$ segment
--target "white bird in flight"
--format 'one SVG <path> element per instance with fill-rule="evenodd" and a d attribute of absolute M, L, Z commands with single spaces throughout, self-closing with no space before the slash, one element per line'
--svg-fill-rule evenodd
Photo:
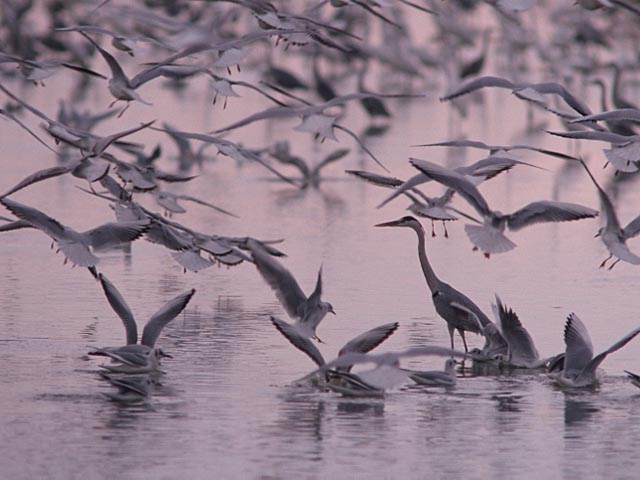
<path fill-rule="evenodd" d="M 598 191 L 606 221 L 605 227 L 600 228 L 597 234 L 602 240 L 610 254 L 600 265 L 600 268 L 604 268 L 609 260 L 615 255 L 616 259 L 609 267 L 609 271 L 621 260 L 636 265 L 640 265 L 640 257 L 631 251 L 626 244 L 627 240 L 636 236 L 640 233 L 640 214 L 632 220 L 622 229 L 617 214 L 607 194 L 599 185 L 585 163 L 581 162 Z"/>
<path fill-rule="evenodd" d="M 61 251 L 69 261 L 78 266 L 92 268 L 98 263 L 100 259 L 92 252 L 109 249 L 135 240 L 145 233 L 150 224 L 149 219 L 126 222 L 113 222 L 104 224 L 84 232 L 79 232 L 62 224 L 58 221 L 39 210 L 6 198 L 0 198 L 0 202 L 17 217 L 51 237 L 56 243 Z"/>
<path fill-rule="evenodd" d="M 483 225 L 465 225 L 465 232 L 475 247 L 483 251 L 487 258 L 493 253 L 501 253 L 510 251 L 517 245 L 503 234 L 504 230 L 508 227 L 513 232 L 535 223 L 568 221 L 594 217 L 599 214 L 596 210 L 576 204 L 552 201 L 539 201 L 533 202 L 510 214 L 505 214 L 496 210 L 492 210 L 475 185 L 461 174 L 425 160 L 411 159 L 410 163 L 423 173 L 440 183 L 453 189 L 473 206 L 484 219 Z"/>
<path fill-rule="evenodd" d="M 291 318 L 296 319 L 295 326 L 297 332 L 306 337 L 316 339 L 319 343 L 323 342 L 316 336 L 316 328 L 328 312 L 336 315 L 333 306 L 329 303 L 321 300 L 322 290 L 322 266 L 319 270 L 315 289 L 309 297 L 306 296 L 291 273 L 268 253 L 258 242 L 251 240 L 246 243 L 251 252 L 255 265 L 264 279 L 275 292 L 278 299 Z"/>

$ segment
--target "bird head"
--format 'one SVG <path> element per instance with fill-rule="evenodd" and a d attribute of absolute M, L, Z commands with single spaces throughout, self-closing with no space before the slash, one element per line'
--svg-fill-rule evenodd
<path fill-rule="evenodd" d="M 156 348 L 155 350 L 155 354 L 158 359 L 163 358 L 173 358 L 173 356 L 165 352 L 160 348 Z"/>
<path fill-rule="evenodd" d="M 336 315 L 336 313 L 331 303 L 327 302 L 323 302 L 323 307 L 322 305 L 323 310 L 327 313 L 331 313 L 335 315 Z"/>
<path fill-rule="evenodd" d="M 414 228 L 414 229 L 418 226 L 422 228 L 420 223 L 415 217 L 411 216 L 405 216 L 397 220 L 382 223 L 374 225 L 377 227 L 405 227 Z"/>

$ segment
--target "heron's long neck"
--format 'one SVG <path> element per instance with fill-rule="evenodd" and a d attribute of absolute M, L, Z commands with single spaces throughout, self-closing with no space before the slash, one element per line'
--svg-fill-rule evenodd
<path fill-rule="evenodd" d="M 608 111 L 606 86 L 605 86 L 604 82 L 597 81 L 596 84 L 600 89 L 601 98 L 600 96 L 601 104 L 601 110 L 604 112 Z"/>
<path fill-rule="evenodd" d="M 621 77 L 622 72 L 620 68 L 616 67 L 614 70 L 614 73 L 612 83 L 612 100 L 614 103 L 616 108 L 623 108 L 619 106 L 620 99 Z"/>
<path fill-rule="evenodd" d="M 425 234 L 422 229 L 415 229 L 418 237 L 418 253 L 421 266 L 426 280 L 430 290 L 433 292 L 438 288 L 439 281 L 429 262 L 426 251 L 426 247 Z"/>

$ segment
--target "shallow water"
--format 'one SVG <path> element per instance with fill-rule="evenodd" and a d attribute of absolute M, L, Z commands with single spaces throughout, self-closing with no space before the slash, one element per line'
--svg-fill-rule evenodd
<path fill-rule="evenodd" d="M 294 348 L 271 326 L 268 315 L 287 316 L 252 264 L 185 273 L 161 247 L 138 240 L 130 253 L 113 252 L 103 255 L 99 267 L 119 289 L 142 324 L 168 299 L 192 287 L 198 291 L 186 310 L 164 330 L 158 344 L 174 356 L 163 363 L 166 373 L 148 405 L 126 407 L 109 402 L 100 393 L 111 390 L 97 374 L 99 361 L 86 355 L 90 347 L 122 344 L 123 327 L 88 273 L 65 264 L 49 247 L 51 241 L 38 231 L 3 233 L 0 244 L 0 434 L 2 477 L 15 479 L 40 478 L 382 478 L 636 478 L 640 445 L 640 390 L 627 381 L 622 370 L 640 371 L 640 342 L 632 343 L 606 360 L 599 388 L 564 392 L 540 372 L 475 372 L 469 364 L 459 371 L 457 387 L 447 390 L 404 385 L 387 393 L 384 399 L 351 399 L 290 384 L 315 367 L 308 358 Z M 347 177 L 342 170 L 360 168 L 379 172 L 348 138 L 340 137 L 352 154 L 327 169 L 321 188 L 302 191 L 271 180 L 266 170 L 222 157 L 205 165 L 197 180 L 168 188 L 203 198 L 240 215 L 236 220 L 194 205 L 176 220 L 205 232 L 270 239 L 283 238 L 284 262 L 308 293 L 313 287 L 319 266 L 323 265 L 324 297 L 334 305 L 338 316 L 328 316 L 319 327 L 322 354 L 330 359 L 348 339 L 380 324 L 397 321 L 402 325 L 379 351 L 401 350 L 418 344 L 449 345 L 446 323 L 436 315 L 417 258 L 415 234 L 405 229 L 376 229 L 372 225 L 405 215 L 403 199 L 377 211 L 375 207 L 388 193 Z M 604 246 L 594 237 L 600 222 L 590 220 L 566 224 L 534 226 L 510 235 L 519 247 L 488 260 L 472 251 L 460 221 L 448 225 L 449 240 L 436 224 L 436 238 L 427 237 L 429 255 L 437 274 L 489 311 L 495 292 L 519 314 L 544 357 L 564 350 L 562 333 L 566 316 L 575 311 L 588 326 L 597 353 L 638 325 L 637 302 L 638 268 L 622 263 L 610 272 L 597 267 L 606 256 Z M 490 143 L 522 142 L 566 150 L 570 144 L 541 136 L 525 137 L 526 108 L 505 92 L 486 92 L 484 106 L 473 106 L 466 121 L 451 115 L 434 90 L 423 99 L 391 104 L 395 117 L 388 134 L 367 144 L 397 177 L 410 176 L 409 156 L 451 163 L 482 159 L 482 153 L 411 148 L 407 145 L 450 139 L 459 134 Z M 508 212 L 536 199 L 553 198 L 599 207 L 596 194 L 584 173 L 566 170 L 558 160 L 528 154 L 522 158 L 549 169 L 516 168 L 481 187 L 491 203 Z M 142 120 L 171 118 L 182 130 L 204 132 L 243 116 L 241 110 L 212 108 L 206 84 L 196 82 L 178 98 L 155 84 L 144 90 L 154 107 L 135 105 L 121 118 L 100 125 L 104 133 L 126 128 Z M 79 179 L 62 177 L 27 188 L 14 196 L 81 231 L 112 218 L 104 202 L 78 190 Z M 52 156 L 14 125 L 3 124 L 2 189 L 9 187 L 34 170 L 54 164 Z M 328 141 L 321 145 L 283 125 L 259 124 L 231 136 L 255 147 L 286 135 L 297 154 L 318 161 L 338 146 Z M 640 194 L 631 182 L 620 183 L 616 202 L 623 224 L 637 214 Z M 56 78 L 43 89 L 25 89 L 19 94 L 53 116 L 57 104 L 47 94 L 63 86 Z M 583 147 L 602 182 L 611 173 L 599 170 L 603 157 L 598 148 Z M 173 149 L 159 132 L 144 131 L 134 139 Z M 442 359 L 413 359 L 403 366 L 419 369 L 442 368 Z M 110 101 L 105 89 L 95 89 L 87 104 L 98 111 Z M 366 125 L 354 109 L 349 125 L 355 130 Z M 168 170 L 176 167 L 170 154 L 161 163 Z M 481 338 L 470 334 L 471 346 L 482 346 Z"/>

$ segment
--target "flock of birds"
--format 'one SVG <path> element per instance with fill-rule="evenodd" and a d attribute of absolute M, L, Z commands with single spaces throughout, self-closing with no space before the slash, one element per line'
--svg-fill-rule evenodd
<path fill-rule="evenodd" d="M 469 165 L 452 168 L 414 157 L 408 163 L 418 171 L 408 180 L 395 179 L 367 144 L 368 137 L 385 134 L 391 118 L 390 98 L 422 98 L 427 74 L 444 74 L 448 92 L 440 98 L 464 115 L 470 98 L 484 88 L 504 88 L 531 108 L 559 118 L 567 130 L 547 132 L 561 137 L 606 143 L 605 159 L 622 177 L 640 171 L 640 109 L 622 96 L 623 74 L 639 67 L 640 58 L 609 58 L 626 35 L 638 42 L 638 9 L 632 2 L 585 0 L 558 10 L 559 30 L 549 44 L 522 20 L 541 6 L 534 0 L 385 2 L 348 0 L 302 4 L 256 0 L 193 2 L 174 0 L 134 2 L 131 6 L 108 0 L 99 2 L 3 1 L 0 29 L 0 91 L 4 101 L 0 114 L 57 156 L 58 164 L 34 172 L 0 194 L 0 202 L 14 217 L 1 217 L 0 232 L 35 228 L 50 237 L 67 262 L 88 269 L 126 329 L 126 345 L 93 349 L 90 354 L 108 358 L 100 374 L 118 390 L 106 396 L 121 403 L 147 401 L 159 376 L 162 358 L 171 356 L 155 346 L 163 328 L 185 309 L 196 291 L 191 289 L 166 303 L 146 324 L 139 342 L 135 316 L 117 288 L 99 269 L 100 251 L 126 246 L 141 238 L 166 248 L 183 270 L 197 272 L 217 264 L 230 266 L 251 262 L 278 298 L 293 324 L 272 316 L 271 324 L 295 347 L 307 355 L 318 368 L 304 379 L 346 395 L 377 396 L 408 379 L 428 386 L 453 387 L 456 383 L 456 365 L 467 360 L 510 368 L 539 369 L 565 387 L 591 387 L 597 380 L 597 369 L 604 359 L 640 334 L 640 326 L 596 356 L 585 324 L 573 313 L 568 316 L 564 329 L 565 352 L 550 358 L 541 358 L 531 336 L 516 314 L 496 296 L 492 321 L 470 298 L 438 277 L 427 257 L 427 235 L 420 221 L 411 215 L 376 226 L 411 228 L 418 236 L 418 258 L 437 314 L 447 323 L 451 347 L 425 345 L 398 352 L 370 353 L 398 329 L 399 323 L 383 324 L 348 341 L 332 361 L 326 361 L 316 345 L 318 325 L 334 307 L 322 299 L 322 267 L 312 294 L 307 295 L 281 261 L 277 241 L 206 233 L 175 220 L 188 201 L 234 217 L 233 213 L 196 196 L 172 194 L 169 184 L 191 182 L 198 177 L 190 172 L 210 160 L 207 147 L 240 163 L 257 163 L 275 178 L 301 190 L 320 187 L 323 169 L 350 155 L 351 149 L 337 148 L 314 165 L 296 155 L 290 142 L 281 140 L 262 148 L 250 148 L 226 137 L 254 122 L 301 120 L 294 130 L 311 133 L 316 139 L 339 141 L 335 133 L 346 134 L 385 174 L 353 169 L 346 173 L 377 186 L 393 190 L 378 207 L 408 197 L 411 214 L 431 220 L 431 237 L 436 235 L 433 221 L 445 223 L 463 217 L 470 222 L 463 227 L 473 247 L 489 258 L 517 247 L 507 234 L 541 222 L 562 222 L 605 217 L 598 235 L 611 255 L 599 265 L 611 269 L 620 261 L 639 266 L 640 258 L 626 243 L 640 233 L 640 215 L 622 227 L 613 201 L 596 180 L 586 162 L 578 156 L 528 145 L 488 145 L 480 141 L 456 140 L 425 144 L 417 147 L 463 147 L 485 150 L 487 156 Z M 132 102 L 151 105 L 144 97 L 145 85 L 160 78 L 169 82 L 165 90 L 183 88 L 195 76 L 209 77 L 213 104 L 231 108 L 242 87 L 271 105 L 209 133 L 182 131 L 166 122 L 149 121 L 103 137 L 92 132 L 104 120 L 125 115 Z M 511 168 L 542 168 L 515 155 L 520 150 L 541 154 L 583 169 L 597 191 L 603 209 L 550 200 L 538 200 L 507 214 L 490 205 L 478 187 Z M 85 193 L 106 201 L 117 220 L 80 232 L 36 208 L 13 199 L 14 195 L 39 183 L 68 173 L 88 183 Z M 47 79 L 64 71 L 79 81 L 54 118 L 28 101 L 28 86 L 47 88 Z M 128 139 L 142 130 L 153 130 L 173 141 L 179 151 L 177 172 L 168 173 L 156 165 L 165 156 L 160 143 L 148 153 L 145 146 Z M 577 76 L 600 88 L 602 112 L 595 113 L 564 82 Z M 108 89 L 113 100 L 107 112 L 81 112 L 75 107 L 90 88 Z M 511 78 L 484 75 L 490 46 L 498 34 Z M 412 38 L 409 14 L 421 15 L 419 22 L 431 22 L 437 35 L 437 52 Z M 399 367 L 402 359 L 428 355 L 447 357 L 443 371 L 413 371 Z M 376 93 L 366 88 L 370 69 L 385 71 L 399 93 Z M 559 81 L 531 82 L 522 59 L 531 54 Z M 349 127 L 347 110 L 357 102 L 372 123 L 362 134 Z M 141 52 L 153 52 L 158 57 L 131 76 L 123 57 L 139 57 Z M 474 11 L 484 8 L 493 16 L 495 27 L 479 30 L 468 22 Z M 278 56 L 307 63 L 310 79 L 302 78 L 273 59 Z M 480 334 L 486 339 L 483 348 L 468 349 L 465 332 Z M 431 181 L 447 188 L 439 197 L 429 196 L 423 189 Z M 607 108 L 607 73 L 612 73 L 611 99 L 616 109 Z M 353 365 L 374 364 L 372 369 L 353 374 Z M 279 166 L 296 168 L 299 178 L 282 173 Z M 457 330 L 465 350 L 455 350 L 454 335 Z M 34 17 L 46 19 L 44 30 L 34 27 Z M 141 200 L 151 195 L 161 213 Z M 475 213 L 465 212 L 455 199 L 461 198 Z M 44 136 L 28 124 L 40 120 Z M 640 388 L 640 376 L 628 372 L 631 381 Z M 612 23 L 622 33 L 605 35 Z M 24 96 L 14 93 L 21 83 Z M 476 49 L 473 59 L 465 52 Z"/>

